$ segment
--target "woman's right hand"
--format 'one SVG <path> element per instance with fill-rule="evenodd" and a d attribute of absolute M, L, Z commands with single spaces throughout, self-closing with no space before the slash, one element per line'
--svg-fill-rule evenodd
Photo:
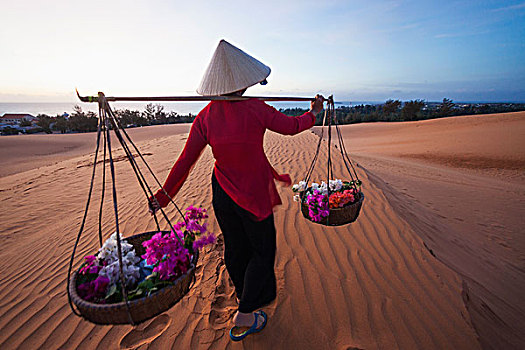
<path fill-rule="evenodd" d="M 323 106 L 324 100 L 325 100 L 323 96 L 318 94 L 317 94 L 315 98 L 315 100 L 311 101 L 311 105 L 310 112 L 311 112 L 315 115 L 316 115 L 322 111 L 324 107 Z"/>

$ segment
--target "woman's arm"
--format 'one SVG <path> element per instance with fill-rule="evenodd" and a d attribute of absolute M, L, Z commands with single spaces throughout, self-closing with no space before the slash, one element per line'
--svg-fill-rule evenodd
<path fill-rule="evenodd" d="M 177 194 L 188 176 L 190 171 L 202 152 L 207 143 L 206 141 L 205 134 L 202 128 L 201 118 L 198 116 L 193 123 L 183 151 L 172 168 L 163 186 L 164 189 L 172 199 Z M 165 194 L 163 190 L 159 189 L 155 196 L 160 206 L 165 207 L 170 201 L 169 197 Z M 150 202 L 150 209 L 156 210 L 159 208 L 151 197 Z"/>
<path fill-rule="evenodd" d="M 297 117 L 290 117 L 280 112 L 273 108 L 268 108 L 268 113 L 266 117 L 266 122 L 265 124 L 266 128 L 284 135 L 294 135 L 310 128 L 315 124 L 315 115 L 322 111 L 324 98 L 318 94 L 315 100 L 311 102 L 311 108 L 309 112 Z"/>

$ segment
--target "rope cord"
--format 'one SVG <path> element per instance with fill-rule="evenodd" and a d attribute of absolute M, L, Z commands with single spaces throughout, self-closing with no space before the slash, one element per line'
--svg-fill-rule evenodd
<path fill-rule="evenodd" d="M 327 112 L 325 109 L 323 120 L 321 131 L 321 136 L 320 136 L 314 157 L 308 170 L 304 180 L 308 185 L 308 181 L 309 181 L 315 167 L 318 157 L 320 149 L 324 135 L 324 128 L 327 116 Z"/>
<path fill-rule="evenodd" d="M 344 153 L 343 148 L 344 147 L 340 146 L 340 151 L 342 159 L 346 169 L 350 176 L 352 183 L 353 187 L 357 190 L 355 182 L 354 176 L 351 171 L 348 163 L 346 159 Z M 341 143 L 341 140 L 338 141 Z M 339 138 L 339 135 L 338 136 Z"/>
<path fill-rule="evenodd" d="M 131 164 L 131 165 L 148 201 L 150 197 L 155 198 L 153 193 L 145 178 L 140 169 L 133 155 L 126 142 L 121 135 L 120 131 L 124 131 L 124 129 L 118 128 L 120 124 L 112 111 L 108 105 L 110 116 L 118 139 L 122 146 Z M 160 210 L 173 232 L 176 232 L 172 224 L 164 210 L 161 207 Z M 186 220 L 177 205 L 172 201 L 183 218 L 186 223 Z M 154 217 L 159 230 L 160 232 L 160 227 L 157 219 L 155 215 Z M 183 244 L 181 239 L 177 234 L 176 236 L 180 243 Z M 142 155 L 135 145 L 135 148 L 141 157 Z M 143 157 L 142 158 L 143 162 L 147 164 Z M 149 190 L 149 196 L 147 192 L 148 192 Z"/>
<path fill-rule="evenodd" d="M 109 158 L 111 175 L 112 183 L 112 193 L 115 218 L 115 223 L 117 243 L 117 248 L 119 263 L 119 268 L 121 287 L 122 294 L 124 298 L 126 305 L 127 313 L 131 324 L 135 324 L 132 316 L 131 315 L 129 302 L 127 294 L 127 289 L 125 283 L 125 279 L 123 271 L 122 250 L 120 236 L 118 214 L 117 198 L 116 183 L 116 177 L 111 147 L 111 139 L 108 120 L 106 116 L 106 107 L 107 103 L 103 97 L 101 100 L 99 95 L 99 104 L 103 104 L 103 110 L 105 121 L 107 140 Z"/>
<path fill-rule="evenodd" d="M 360 181 L 356 171 L 351 160 L 350 159 L 346 150 L 346 147 L 338 124 L 336 121 L 336 128 L 339 140 L 340 147 L 341 153 L 342 156 L 348 171 L 353 181 L 354 179 L 352 175 L 352 174 L 348 168 L 347 161 L 348 163 L 352 169 L 354 174 L 357 181 Z M 357 190 L 356 186 L 353 187 Z"/>
<path fill-rule="evenodd" d="M 151 196 L 152 192 L 149 185 L 148 185 L 146 180 L 139 167 L 132 153 L 127 144 L 120 133 L 120 129 L 116 123 L 116 119 L 112 113 L 112 111 L 109 113 L 114 130 L 117 137 L 122 146 L 125 153 L 131 165 L 137 179 L 147 199 L 148 197 L 148 190 Z M 161 231 L 159 223 L 156 217 L 155 218 L 156 225 L 159 232 Z M 173 226 L 169 220 L 167 220 L 170 226 L 173 231 Z"/>
<path fill-rule="evenodd" d="M 347 159 L 355 175 L 357 180 L 359 181 L 359 179 L 357 173 L 353 164 L 350 159 L 346 150 L 345 144 L 343 142 L 343 149 L 345 156 Z"/>
<path fill-rule="evenodd" d="M 336 125 L 336 130 L 337 130 L 340 147 L 340 151 L 343 161 L 348 172 L 353 182 L 353 186 L 356 191 L 358 190 L 357 187 L 356 180 L 360 181 L 353 165 L 346 152 L 346 150 L 342 135 L 341 134 L 338 125 Z M 352 175 L 352 171 L 350 170 L 349 165 L 352 168 L 354 175 Z M 354 176 L 355 174 L 355 178 L 354 180 Z"/>
<path fill-rule="evenodd" d="M 327 189 L 327 200 L 329 199 L 330 191 L 329 180 L 330 182 L 330 172 L 332 160 L 331 157 L 331 145 L 332 129 L 331 131 L 332 123 L 332 105 L 333 103 L 332 96 L 330 96 L 327 104 L 328 116 L 328 134 L 327 153 L 328 157 L 327 166 L 327 183 L 326 181 Z"/>
<path fill-rule="evenodd" d="M 328 178 L 327 185 L 328 198 L 331 192 L 329 184 L 330 179 L 334 177 L 333 163 L 331 151 L 332 135 L 332 121 L 336 131 L 337 140 L 339 144 L 339 148 L 343 162 L 352 182 L 353 188 L 358 192 L 357 184 L 360 181 L 354 166 L 349 157 L 346 149 L 337 118 L 333 96 L 330 96 L 327 101 L 327 106 L 324 113 L 323 123 L 321 129 L 321 135 L 316 150 L 315 154 L 306 174 L 305 179 L 307 186 L 318 160 L 322 141 L 324 137 L 324 129 L 327 125 L 328 140 L 327 149 L 328 153 L 327 168 L 327 176 Z M 307 197 L 303 197 L 304 200 Z"/>
<path fill-rule="evenodd" d="M 103 129 L 104 127 L 103 138 L 104 147 L 103 152 L 103 163 L 102 184 L 102 188 L 100 204 L 99 212 L 98 225 L 99 230 L 98 232 L 99 240 L 99 244 L 101 248 L 103 244 L 102 241 L 102 217 L 104 200 L 105 196 L 106 178 L 106 153 L 107 149 L 106 140 L 106 134 L 104 121 L 101 121 Z"/>
<path fill-rule="evenodd" d="M 155 212 L 153 214 L 154 220 L 156 224 L 157 230 L 160 232 L 161 231 L 158 219 Z"/>
<path fill-rule="evenodd" d="M 97 127 L 97 138 L 94 159 L 93 164 L 93 168 L 90 182 L 90 186 L 87 199 L 83 217 L 79 231 L 74 245 L 69 264 L 67 278 L 67 286 L 68 302 L 71 309 L 74 314 L 78 316 L 82 316 L 74 307 L 71 299 L 70 288 L 70 281 L 71 273 L 75 255 L 85 224 L 90 203 L 91 199 L 94 182 L 98 154 L 100 142 L 101 126 L 102 121 L 100 118 Z M 100 108 L 99 111 L 100 114 Z"/>
<path fill-rule="evenodd" d="M 328 100 L 327 106 L 328 114 L 328 141 L 327 146 L 328 150 L 327 173 L 327 183 L 326 181 L 327 191 L 326 198 L 328 207 L 329 209 L 330 187 L 330 183 L 332 166 L 331 149 L 332 126 L 333 110 L 333 99 L 331 95 Z M 327 224 L 329 224 L 330 218 L 330 214 L 327 218 Z"/>
<path fill-rule="evenodd" d="M 120 142 L 134 172 L 136 176 L 138 182 L 147 199 L 148 197 L 148 189 L 151 193 L 151 191 L 143 175 L 138 168 L 138 164 L 136 163 L 135 159 L 128 146 L 123 139 L 117 126 L 114 121 L 114 120 L 110 113 L 110 120 L 114 130 L 115 134 Z M 158 229 L 160 232 L 160 227 Z"/>
<path fill-rule="evenodd" d="M 186 219 L 179 207 L 168 193 L 163 187 L 163 186 L 149 165 L 144 158 L 142 154 L 127 133 L 125 129 L 121 125 L 117 118 L 114 118 L 117 122 L 120 128 L 141 159 L 143 163 L 144 163 L 157 184 L 163 192 L 169 199 L 170 201 L 175 207 L 185 222 L 187 223 Z M 114 114 L 111 108 L 108 103 L 108 107 L 111 113 Z M 159 204 L 156 198 L 154 197 L 156 204 Z"/>
<path fill-rule="evenodd" d="M 333 123 L 334 125 L 337 117 L 336 116 L 335 107 L 333 103 L 333 98 L 332 100 L 332 115 Z M 330 177 L 331 179 L 334 178 L 334 177 L 333 172 L 334 174 L 333 167 L 333 161 L 331 157 L 330 159 Z"/>

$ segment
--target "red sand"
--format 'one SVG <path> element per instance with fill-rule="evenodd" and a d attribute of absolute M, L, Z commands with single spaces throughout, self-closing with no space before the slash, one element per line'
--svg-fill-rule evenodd
<path fill-rule="evenodd" d="M 383 191 L 396 212 L 406 220 L 438 258 L 463 277 L 466 303 L 484 348 L 509 349 L 525 348 L 525 305 L 523 295 L 525 288 L 525 240 L 523 236 L 525 205 L 525 112 L 503 114 L 459 117 L 406 123 L 382 123 L 342 126 L 346 147 L 373 180 Z"/>
<path fill-rule="evenodd" d="M 44 166 L 55 164 L 61 161 L 88 154 L 94 152 L 96 143 L 96 133 L 86 133 L 82 134 L 62 134 L 45 135 L 47 134 L 6 136 L 0 137 L 0 159 L 2 163 L 0 170 L 0 177 L 22 172 Z M 191 124 L 176 124 L 169 127 L 159 126 L 155 126 L 127 129 L 128 133 L 133 140 L 137 142 L 170 136 L 174 134 L 187 133 Z"/>
<path fill-rule="evenodd" d="M 249 337 L 240 344 L 231 343 L 227 334 L 236 305 L 232 287 L 222 260 L 222 242 L 202 254 L 197 267 L 197 281 L 189 294 L 167 312 L 139 326 L 95 326 L 74 316 L 68 308 L 64 281 L 69 257 L 85 203 L 91 170 L 94 135 L 34 135 L 21 138 L 0 138 L 1 149 L 11 142 L 12 152 L 0 152 L 4 176 L 0 178 L 0 277 L 0 348 L 139 348 L 356 349 L 450 349 L 475 349 L 488 344 L 513 346 L 520 343 L 512 327 L 522 328 L 523 302 L 516 298 L 517 287 L 523 287 L 523 238 L 517 235 L 523 203 L 522 169 L 518 163 L 461 169 L 452 168 L 454 161 L 418 157 L 429 150 L 445 157 L 456 149 L 449 144 L 450 123 L 461 123 L 463 118 L 410 123 L 353 125 L 343 127 L 349 150 L 358 160 L 366 198 L 360 218 L 351 225 L 329 228 L 310 223 L 303 218 L 289 188 L 280 189 L 284 204 L 276 210 L 278 298 L 266 309 L 270 321 L 262 333 Z M 472 125 L 484 120 L 479 129 L 457 125 L 463 134 L 463 149 L 482 159 L 483 164 L 492 165 L 488 159 L 504 159 L 512 162 L 523 158 L 522 137 L 524 114 L 516 114 L 509 117 L 481 117 L 464 123 Z M 159 177 L 164 178 L 183 147 L 188 126 L 170 125 L 129 130 Z M 315 150 L 316 136 L 308 131 L 292 138 L 268 133 L 265 146 L 269 159 L 278 171 L 290 173 L 296 182 L 303 177 Z M 127 162 L 116 162 L 121 231 L 128 235 L 153 229 L 155 225 L 147 213 L 146 202 Z M 211 209 L 210 177 L 213 164 L 211 152 L 206 150 L 176 199 L 180 205 L 201 204 L 210 209 L 211 231 L 220 232 Z M 97 249 L 96 217 L 94 213 L 88 221 L 77 260 Z M 485 128 L 510 130 L 504 145 L 486 153 L 488 139 L 478 136 Z M 114 231 L 109 198 L 102 223 L 107 237 Z M 344 176 L 342 164 L 336 161 L 335 175 Z M 513 313 L 501 305 L 511 305 L 518 310 Z M 485 205 L 484 196 L 490 196 L 492 206 Z M 423 240 L 438 258 L 432 257 Z M 319 162 L 327 158 L 324 149 Z M 435 148 L 442 143 L 451 148 Z M 313 175 L 321 179 L 322 171 Z M 431 125 L 427 133 L 420 132 Z M 42 158 L 38 154 L 53 154 Z M 65 153 L 56 151 L 72 148 Z"/>

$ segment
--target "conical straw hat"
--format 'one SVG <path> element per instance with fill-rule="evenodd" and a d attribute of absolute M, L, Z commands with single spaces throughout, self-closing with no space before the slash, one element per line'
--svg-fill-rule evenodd
<path fill-rule="evenodd" d="M 201 95 L 208 96 L 222 95 L 245 89 L 258 83 L 264 82 L 271 72 L 270 68 L 248 54 L 224 40 L 221 40 L 217 48 L 205 73 L 200 85 L 196 91 Z"/>

